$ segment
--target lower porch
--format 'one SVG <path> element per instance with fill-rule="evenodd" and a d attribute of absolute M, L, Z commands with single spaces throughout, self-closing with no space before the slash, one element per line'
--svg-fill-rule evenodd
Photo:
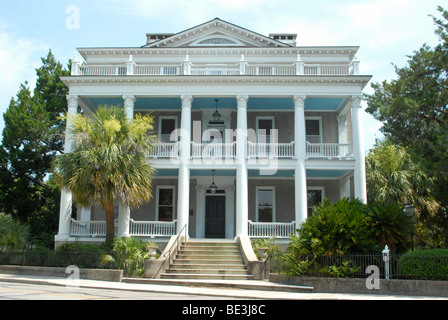
<path fill-rule="evenodd" d="M 188 236 L 192 238 L 235 239 L 237 223 L 242 223 L 237 215 L 236 170 L 190 170 L 188 213 Z M 295 181 L 294 170 L 279 170 L 275 175 L 267 176 L 260 175 L 258 170 L 248 170 L 248 215 L 245 221 L 249 238 L 274 238 L 286 242 L 298 226 L 295 217 Z M 141 207 L 130 211 L 127 215 L 120 214 L 121 206 L 117 203 L 115 207 L 115 232 L 117 236 L 128 236 L 139 237 L 158 242 L 165 242 L 179 230 L 178 214 L 179 180 L 177 170 L 159 170 L 153 184 L 152 199 Z M 308 216 L 312 214 L 313 206 L 319 203 L 326 197 L 333 202 L 341 198 L 353 196 L 353 179 L 351 171 L 319 170 L 307 170 L 307 198 Z M 70 221 L 69 241 L 101 242 L 105 239 L 106 231 L 105 213 L 100 207 L 79 209 Z M 214 183 L 217 187 L 213 192 L 209 186 Z"/>

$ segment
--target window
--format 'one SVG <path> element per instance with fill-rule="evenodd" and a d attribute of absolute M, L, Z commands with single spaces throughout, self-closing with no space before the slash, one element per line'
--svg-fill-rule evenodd
<path fill-rule="evenodd" d="M 159 185 L 157 188 L 157 211 L 156 216 L 157 214 L 158 221 L 173 221 L 175 216 L 174 199 L 174 186 L 168 186 L 164 187 Z"/>
<path fill-rule="evenodd" d="M 319 118 L 308 118 L 310 119 L 306 119 L 305 123 L 306 129 L 306 141 L 310 142 L 311 143 L 320 143 L 322 142 L 321 129 L 321 119 Z"/>
<path fill-rule="evenodd" d="M 261 143 L 270 143 L 273 138 L 275 126 L 274 124 L 275 122 L 275 118 L 273 117 L 257 117 L 256 120 L 256 125 L 258 142 Z"/>
<path fill-rule="evenodd" d="M 308 216 L 309 218 L 312 214 L 314 206 L 319 204 L 323 201 L 324 197 L 324 188 L 322 187 L 318 187 L 314 188 L 308 188 L 307 195 Z"/>
<path fill-rule="evenodd" d="M 257 187 L 256 192 L 256 218 L 258 222 L 275 222 L 275 191 L 274 187 Z"/>
<path fill-rule="evenodd" d="M 160 117 L 159 120 L 159 138 L 161 142 L 165 142 L 166 143 L 171 142 L 170 140 L 171 134 L 177 127 L 177 118 L 175 117 Z"/>

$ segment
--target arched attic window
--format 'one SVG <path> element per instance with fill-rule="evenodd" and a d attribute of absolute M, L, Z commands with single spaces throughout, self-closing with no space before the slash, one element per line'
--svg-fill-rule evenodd
<path fill-rule="evenodd" d="M 231 47 L 240 46 L 245 46 L 243 43 L 235 39 L 225 36 L 217 35 L 213 35 L 205 38 L 202 38 L 189 45 L 192 46 L 233 46 Z"/>

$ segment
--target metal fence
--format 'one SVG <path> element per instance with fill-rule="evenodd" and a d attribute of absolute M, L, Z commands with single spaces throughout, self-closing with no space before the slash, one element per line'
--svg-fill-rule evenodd
<path fill-rule="evenodd" d="M 374 272 L 378 272 L 382 279 L 404 279 L 427 280 L 448 280 L 448 255 L 433 255 L 421 254 L 423 255 L 388 254 L 387 257 L 380 253 L 366 254 L 326 255 L 317 256 L 313 255 L 303 255 L 294 262 L 290 261 L 289 267 L 284 253 L 277 252 L 271 255 L 271 272 L 276 273 L 286 273 L 287 269 L 291 270 L 291 263 L 295 264 L 294 269 L 301 276 L 326 277 L 366 278 Z"/>

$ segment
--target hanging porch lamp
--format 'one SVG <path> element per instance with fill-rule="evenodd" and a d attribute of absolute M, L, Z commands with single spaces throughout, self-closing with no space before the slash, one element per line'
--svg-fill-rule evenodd
<path fill-rule="evenodd" d="M 215 122 L 220 121 L 221 115 L 218 111 L 217 106 L 218 108 L 218 105 L 219 99 L 215 99 L 216 109 L 216 111 L 212 114 L 214 115 L 212 115 Z"/>
<path fill-rule="evenodd" d="M 215 170 L 212 170 L 213 175 L 213 179 L 212 183 L 209 187 L 211 193 L 214 194 L 215 194 L 218 188 L 215 183 L 214 180 L 214 176 Z"/>

